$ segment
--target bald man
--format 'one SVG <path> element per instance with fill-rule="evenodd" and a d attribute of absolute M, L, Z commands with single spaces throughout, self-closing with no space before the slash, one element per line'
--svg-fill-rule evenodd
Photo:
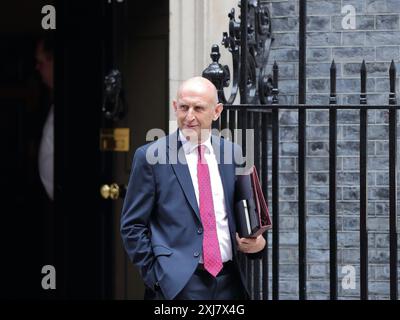
<path fill-rule="evenodd" d="M 201 77 L 195 77 L 183 82 L 179 88 L 173 106 L 179 129 L 172 134 L 137 149 L 134 156 L 128 188 L 124 203 L 121 220 L 121 233 L 127 254 L 139 270 L 146 287 L 145 299 L 194 299 L 209 300 L 242 299 L 249 297 L 243 272 L 238 267 L 237 251 L 242 251 L 252 258 L 260 258 L 265 245 L 265 240 L 262 236 L 252 239 L 240 239 L 236 232 L 236 224 L 233 211 L 234 201 L 235 172 L 238 165 L 235 160 L 240 152 L 240 147 L 211 134 L 212 122 L 218 119 L 223 109 L 222 104 L 218 103 L 216 87 L 209 81 Z"/>

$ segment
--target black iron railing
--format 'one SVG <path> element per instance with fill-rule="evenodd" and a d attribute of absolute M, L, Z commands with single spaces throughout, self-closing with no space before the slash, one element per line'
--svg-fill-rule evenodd
<path fill-rule="evenodd" d="M 390 299 L 398 299 L 397 250 L 396 174 L 397 148 L 397 111 L 400 107 L 396 101 L 396 69 L 393 60 L 389 69 L 390 86 L 389 105 L 367 105 L 367 69 L 364 60 L 361 66 L 360 74 L 361 78 L 360 101 L 359 105 L 338 105 L 336 94 L 336 66 L 333 61 L 330 72 L 330 97 L 328 105 L 306 105 L 306 0 L 299 0 L 299 105 L 279 105 L 278 77 L 278 64 L 273 65 L 272 74 L 267 73 L 269 53 L 273 38 L 270 14 L 267 1 L 259 0 L 240 0 L 240 21 L 236 21 L 234 8 L 229 14 L 229 32 L 223 34 L 222 44 L 231 52 L 233 63 L 233 76 L 228 67 L 219 63 L 220 54 L 218 45 L 213 45 L 211 54 L 212 62 L 203 72 L 203 76 L 211 80 L 217 88 L 219 99 L 224 105 L 224 111 L 215 127 L 221 129 L 243 129 L 254 129 L 254 148 L 255 164 L 262 178 L 264 194 L 268 195 L 269 186 L 272 191 L 270 207 L 273 215 L 272 244 L 272 299 L 279 299 L 279 165 L 279 116 L 282 109 L 298 110 L 298 193 L 299 299 L 307 299 L 307 272 L 306 193 L 307 189 L 306 180 L 306 120 L 307 110 L 324 109 L 329 111 L 329 206 L 330 298 L 334 300 L 338 298 L 337 237 L 337 201 L 336 197 L 337 175 L 337 111 L 345 109 L 359 110 L 360 120 L 360 166 L 359 170 L 360 182 L 360 299 L 368 299 L 368 248 L 367 211 L 368 195 L 367 173 L 368 111 L 374 109 L 389 110 L 389 203 Z M 269 269 L 268 252 L 266 252 L 262 264 L 244 259 L 243 267 L 247 272 L 253 299 L 269 299 Z M 245 134 L 239 142 L 233 134 L 233 141 L 241 143 L 243 150 L 247 150 Z M 271 141 L 271 168 L 268 167 L 268 145 Z M 223 88 L 228 88 L 231 83 L 231 92 L 227 100 Z M 235 98 L 240 91 L 240 105 L 234 105 Z M 272 182 L 267 181 L 269 168 L 271 170 Z"/>
<path fill-rule="evenodd" d="M 400 107 L 396 102 L 396 71 L 394 61 L 389 68 L 390 88 L 389 105 L 367 105 L 367 94 L 366 90 L 367 70 L 364 61 L 361 67 L 361 92 L 359 105 L 337 105 L 336 100 L 336 65 L 332 62 L 330 78 L 331 88 L 329 105 L 282 105 L 278 103 L 278 67 L 275 62 L 273 69 L 273 75 L 272 104 L 254 104 L 226 105 L 218 126 L 220 130 L 227 129 L 254 129 L 254 158 L 255 164 L 261 175 L 265 194 L 267 194 L 268 186 L 272 186 L 272 203 L 269 204 L 272 210 L 273 219 L 272 240 L 272 299 L 279 299 L 279 143 L 279 112 L 284 109 L 296 110 L 306 115 L 307 110 L 324 109 L 329 111 L 329 226 L 330 276 L 330 299 L 337 299 L 338 295 L 337 258 L 337 207 L 336 190 L 337 184 L 336 173 L 337 125 L 337 110 L 360 110 L 360 167 L 359 171 L 360 181 L 360 299 L 368 299 L 368 254 L 367 205 L 368 201 L 367 184 L 367 147 L 368 111 L 374 109 L 389 110 L 389 207 L 390 267 L 390 299 L 397 299 L 398 282 L 397 267 L 397 249 L 396 174 L 397 150 L 396 146 L 397 136 L 397 111 Z M 247 269 L 254 299 L 265 299 L 269 296 L 268 291 L 268 252 L 266 252 L 261 266 L 256 263 L 247 261 Z M 303 243 L 303 248 L 299 252 L 299 299 L 306 299 L 306 238 L 305 227 L 306 217 L 299 215 L 299 248 Z M 268 163 L 268 146 L 269 140 L 267 128 L 272 126 L 272 142 L 272 184 L 267 181 Z M 306 135 L 299 135 L 299 163 L 306 153 L 300 153 L 301 146 L 306 146 Z M 299 131 L 306 129 L 306 116 L 298 119 Z M 306 170 L 299 170 L 298 175 L 299 181 L 305 181 Z M 298 206 L 305 207 L 305 198 L 300 196 L 300 188 Z M 243 144 L 244 141 L 235 141 Z M 305 186 L 304 194 L 308 186 Z"/>

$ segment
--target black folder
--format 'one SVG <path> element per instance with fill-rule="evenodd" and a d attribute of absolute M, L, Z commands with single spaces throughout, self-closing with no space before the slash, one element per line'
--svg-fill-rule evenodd
<path fill-rule="evenodd" d="M 237 222 L 237 229 L 238 233 L 241 238 L 246 237 L 244 238 L 256 237 L 272 227 L 270 216 L 267 204 L 264 197 L 255 166 L 253 166 L 250 174 L 246 175 L 238 175 L 237 178 L 235 188 L 235 214 Z"/>

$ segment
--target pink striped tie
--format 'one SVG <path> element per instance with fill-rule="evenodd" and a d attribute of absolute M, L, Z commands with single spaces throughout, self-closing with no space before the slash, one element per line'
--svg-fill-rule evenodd
<path fill-rule="evenodd" d="M 210 176 L 207 162 L 204 156 L 205 149 L 205 145 L 199 145 L 198 150 L 198 157 L 197 172 L 199 193 L 200 215 L 204 230 L 203 241 L 203 252 L 204 268 L 215 278 L 222 268 L 222 262 L 216 226 L 216 222 L 211 186 Z"/>

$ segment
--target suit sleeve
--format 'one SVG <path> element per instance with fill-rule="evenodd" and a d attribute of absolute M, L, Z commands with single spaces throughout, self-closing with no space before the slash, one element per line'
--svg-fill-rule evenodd
<path fill-rule="evenodd" d="M 131 173 L 122 211 L 121 222 L 121 234 L 126 251 L 132 263 L 136 265 L 145 283 L 149 288 L 153 288 L 157 280 L 155 276 L 154 267 L 155 259 L 153 253 L 151 244 L 149 224 L 151 215 L 155 205 L 155 181 L 152 167 L 146 160 L 145 150 L 142 148 L 138 148 L 134 156 Z"/>

